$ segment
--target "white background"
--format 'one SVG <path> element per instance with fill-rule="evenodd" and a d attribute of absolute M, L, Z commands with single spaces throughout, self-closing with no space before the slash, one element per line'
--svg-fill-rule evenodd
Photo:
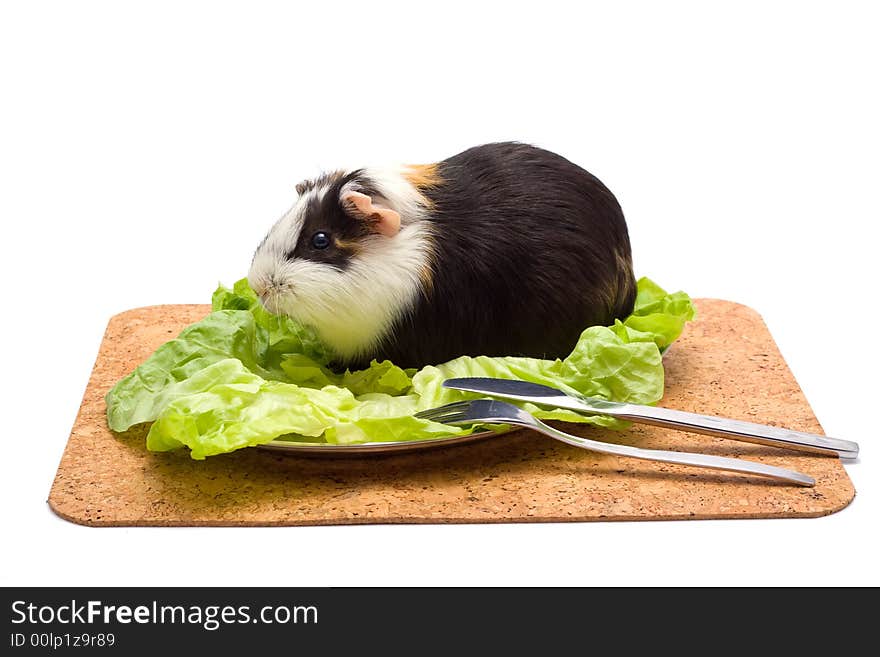
<path fill-rule="evenodd" d="M 454 3 L 187 3 L 5 2 L 0 10 L 0 220 L 2 235 L 2 492 L 0 584 L 130 585 L 880 584 L 876 553 L 880 468 L 876 418 L 880 340 L 876 270 L 880 169 L 878 13 L 870 3 L 731 3 L 724 10 L 704 3 L 615 3 L 614 8 L 555 2 Z M 558 151 L 598 175 L 620 199 L 629 223 L 637 270 L 670 289 L 747 303 L 763 315 L 828 434 L 860 441 L 863 458 L 846 467 L 859 493 L 852 506 L 828 518 L 809 520 L 446 526 L 375 526 L 259 529 L 90 529 L 61 521 L 45 502 L 108 318 L 121 310 L 148 304 L 206 302 L 218 281 L 230 283 L 245 274 L 255 244 L 293 200 L 293 184 L 325 167 L 393 161 L 435 161 L 479 142 L 520 139 Z"/>

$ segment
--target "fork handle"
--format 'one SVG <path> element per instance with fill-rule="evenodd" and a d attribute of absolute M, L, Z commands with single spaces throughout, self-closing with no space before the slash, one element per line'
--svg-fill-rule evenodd
<path fill-rule="evenodd" d="M 778 427 L 657 407 L 624 404 L 620 411 L 612 414 L 616 417 L 640 423 L 677 429 L 697 433 L 735 439 L 741 441 L 816 453 L 838 455 L 842 458 L 854 458 L 858 456 L 859 447 L 857 443 Z"/>
<path fill-rule="evenodd" d="M 537 420 L 534 424 L 523 423 L 522 425 L 535 429 L 548 436 L 570 445 L 598 452 L 641 459 L 763 476 L 790 483 L 810 487 L 815 485 L 815 481 L 812 477 L 798 472 L 747 460 L 693 453 L 646 449 L 612 443 L 601 442 L 571 435 L 556 429 Z"/>

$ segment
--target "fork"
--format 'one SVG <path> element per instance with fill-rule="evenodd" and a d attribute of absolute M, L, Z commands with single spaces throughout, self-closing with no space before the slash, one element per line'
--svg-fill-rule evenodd
<path fill-rule="evenodd" d="M 416 413 L 415 417 L 449 425 L 486 424 L 507 424 L 530 428 L 567 444 L 597 452 L 627 457 L 763 476 L 790 483 L 810 487 L 816 484 L 812 477 L 798 472 L 747 460 L 693 453 L 638 448 L 630 446 L 598 441 L 571 435 L 551 427 L 527 412 L 511 404 L 496 400 L 479 400 L 456 402 Z"/>

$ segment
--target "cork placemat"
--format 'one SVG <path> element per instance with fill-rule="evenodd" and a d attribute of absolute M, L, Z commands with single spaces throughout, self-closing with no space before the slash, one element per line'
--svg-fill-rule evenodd
<path fill-rule="evenodd" d="M 115 382 L 144 360 L 155 348 L 210 311 L 205 305 L 165 305 L 130 310 L 110 319 L 90 381 L 51 489 L 49 505 L 62 518 L 90 526 L 299 525 L 375 523 L 453 523 L 793 517 L 818 517 L 843 509 L 854 497 L 855 489 L 838 459 L 638 425 L 623 433 L 567 424 L 572 433 L 651 448 L 684 450 L 747 458 L 801 471 L 817 479 L 815 488 L 796 487 L 754 477 L 602 455 L 571 447 L 529 431 L 519 431 L 470 444 L 400 455 L 335 459 L 294 456 L 253 448 L 194 462 L 185 450 L 153 454 L 145 449 L 146 426 L 116 436 L 106 427 L 104 395 Z M 697 300 L 698 317 L 665 355 L 666 383 L 664 406 L 772 424 L 821 434 L 820 426 L 759 315 L 748 307 L 722 300 Z"/>

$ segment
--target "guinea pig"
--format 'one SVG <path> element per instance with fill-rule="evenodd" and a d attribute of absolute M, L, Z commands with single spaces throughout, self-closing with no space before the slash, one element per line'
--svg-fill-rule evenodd
<path fill-rule="evenodd" d="M 358 369 L 374 359 L 387 359 L 404 368 L 441 363 L 463 355 L 563 358 L 570 353 L 585 327 L 608 325 L 632 312 L 636 291 L 627 226 L 617 199 L 595 176 L 557 154 L 522 143 L 495 143 L 474 147 L 435 164 L 334 171 L 298 184 L 295 205 L 273 226 L 254 254 L 247 281 L 270 312 L 283 314 L 313 328 L 335 355 L 334 365 Z"/>

